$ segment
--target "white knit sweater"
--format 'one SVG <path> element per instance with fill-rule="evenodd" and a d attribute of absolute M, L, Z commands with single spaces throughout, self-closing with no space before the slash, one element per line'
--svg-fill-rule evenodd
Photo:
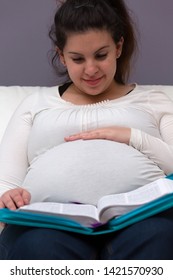
<path fill-rule="evenodd" d="M 173 103 L 164 93 L 136 86 L 134 90 L 125 96 L 111 101 L 105 101 L 90 105 L 75 105 L 62 99 L 59 94 L 58 87 L 54 87 L 40 94 L 32 94 L 24 100 L 15 113 L 7 129 L 0 147 L 0 195 L 8 190 L 19 186 L 27 189 L 31 192 L 32 202 L 39 201 L 55 201 L 66 202 L 71 201 L 96 204 L 99 198 L 104 195 L 132 190 L 173 172 Z M 123 144 L 105 140 L 80 140 L 72 142 L 65 142 L 63 137 L 80 132 L 114 125 L 132 127 L 130 146 Z"/>

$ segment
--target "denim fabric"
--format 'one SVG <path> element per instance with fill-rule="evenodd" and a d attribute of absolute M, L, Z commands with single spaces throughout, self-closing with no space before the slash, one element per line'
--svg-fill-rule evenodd
<path fill-rule="evenodd" d="M 101 259 L 122 260 L 173 260 L 173 208 L 163 213 L 144 220 L 133 225 L 128 227 L 124 230 L 119 231 L 116 236 L 112 235 L 110 237 L 101 253 Z"/>
<path fill-rule="evenodd" d="M 0 239 L 0 259 L 23 260 L 44 260 L 48 259 L 57 260 L 62 260 L 69 259 L 67 260 L 86 259 L 95 259 L 97 252 L 94 247 L 91 240 L 84 235 L 80 235 L 67 232 L 60 231 L 52 229 L 23 227 L 20 226 L 8 225 L 1 234 Z"/>
<path fill-rule="evenodd" d="M 109 234 L 95 236 L 91 236 L 50 229 L 25 227 L 10 225 L 6 226 L 0 236 L 0 259 L 9 260 L 59 260 L 78 260 L 101 259 L 124 260 L 173 260 L 173 208 L 162 213 L 132 225 L 122 230 Z"/>

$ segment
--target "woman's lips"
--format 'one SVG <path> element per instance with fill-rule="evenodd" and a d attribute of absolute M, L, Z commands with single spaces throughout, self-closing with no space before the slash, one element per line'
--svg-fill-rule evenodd
<path fill-rule="evenodd" d="M 102 77 L 95 79 L 83 79 L 85 83 L 86 83 L 91 86 L 95 86 L 100 83 L 100 82 L 102 79 Z"/>

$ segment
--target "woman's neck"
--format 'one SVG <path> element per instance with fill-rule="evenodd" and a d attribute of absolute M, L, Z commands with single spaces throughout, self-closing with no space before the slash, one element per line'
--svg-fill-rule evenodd
<path fill-rule="evenodd" d="M 78 105 L 84 105 L 98 103 L 107 100 L 113 100 L 121 97 L 126 95 L 135 88 L 135 85 L 122 85 L 115 82 L 105 91 L 96 95 L 87 94 L 87 93 L 81 91 L 72 83 L 67 89 L 64 93 L 62 97 L 64 100 L 72 103 Z"/>

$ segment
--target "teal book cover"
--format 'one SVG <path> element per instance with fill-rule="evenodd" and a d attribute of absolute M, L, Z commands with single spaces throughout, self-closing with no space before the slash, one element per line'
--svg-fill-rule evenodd
<path fill-rule="evenodd" d="M 25 226 L 50 228 L 57 229 L 85 234 L 94 235 L 110 233 L 119 230 L 145 219 L 164 211 L 172 207 L 173 207 L 173 192 L 163 196 L 135 209 L 130 211 L 127 213 L 112 219 L 105 224 L 96 224 L 91 227 L 86 227 L 75 221 L 69 218 L 65 218 L 41 213 L 37 213 L 14 211 L 10 210 L 6 208 L 0 209 L 0 221 L 7 224 L 12 224 Z M 173 173 L 172 175 L 165 177 L 173 181 Z"/>

